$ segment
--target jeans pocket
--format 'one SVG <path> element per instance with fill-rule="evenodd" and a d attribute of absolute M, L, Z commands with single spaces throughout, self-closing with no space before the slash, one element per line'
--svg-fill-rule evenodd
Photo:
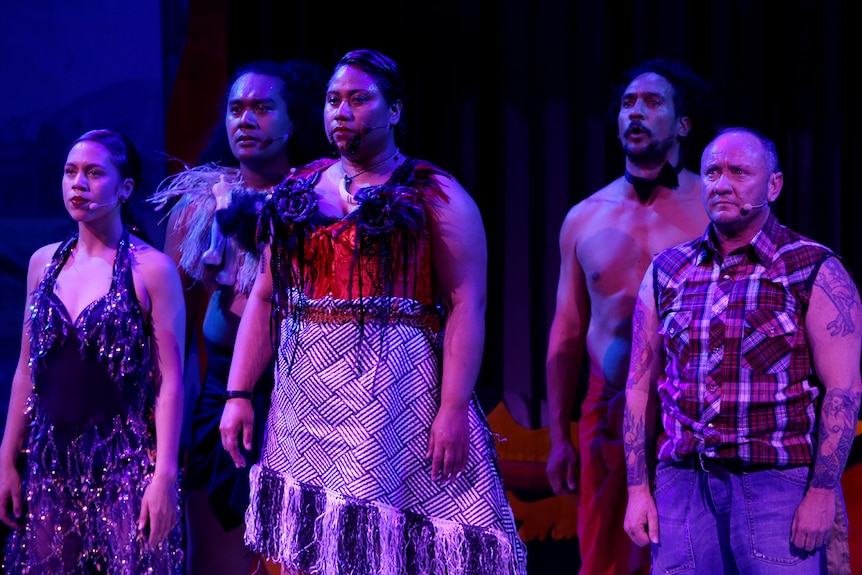
<path fill-rule="evenodd" d="M 792 521 L 797 508 L 805 492 L 809 470 L 806 466 L 782 470 L 769 470 L 746 474 L 743 478 L 743 485 L 747 518 L 750 529 L 750 546 L 753 559 L 778 566 L 790 566 L 795 565 L 809 558 L 811 554 L 792 545 L 790 538 Z"/>
<path fill-rule="evenodd" d="M 652 547 L 654 573 L 670 575 L 694 569 L 695 564 L 689 518 L 692 497 L 695 486 L 695 475 L 694 471 L 660 463 L 656 472 L 656 487 L 654 496 L 659 518 L 659 543 Z"/>

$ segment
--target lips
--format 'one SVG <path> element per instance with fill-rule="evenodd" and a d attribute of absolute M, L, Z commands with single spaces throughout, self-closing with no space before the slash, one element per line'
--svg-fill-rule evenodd
<path fill-rule="evenodd" d="M 650 130 L 646 127 L 642 121 L 638 120 L 632 120 L 628 125 L 624 133 L 624 137 L 630 137 L 647 136 L 651 135 Z"/>
<path fill-rule="evenodd" d="M 80 196 L 75 196 L 70 198 L 69 202 L 73 207 L 79 208 L 88 205 L 92 201 Z"/>
<path fill-rule="evenodd" d="M 258 141 L 258 139 L 252 136 L 246 134 L 242 134 L 235 137 L 236 144 L 241 146 L 246 145 L 256 144 Z"/>
<path fill-rule="evenodd" d="M 354 131 L 354 130 L 351 129 L 344 126 L 338 126 L 334 128 L 333 127 L 332 133 L 333 135 L 338 134 L 343 134 L 352 135 Z"/>

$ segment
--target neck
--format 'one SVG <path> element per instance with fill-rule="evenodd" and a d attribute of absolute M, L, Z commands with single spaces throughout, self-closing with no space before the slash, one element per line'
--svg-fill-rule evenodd
<path fill-rule="evenodd" d="M 116 250 L 123 232 L 123 223 L 118 215 L 116 220 L 104 226 L 96 226 L 83 222 L 79 223 L 78 228 L 78 237 L 77 248 L 79 252 L 91 254 L 95 255 L 104 250 Z"/>
<path fill-rule="evenodd" d="M 678 175 L 682 168 L 682 163 L 674 167 L 668 162 L 665 162 L 654 177 L 644 177 L 633 175 L 627 168 L 625 172 L 625 178 L 633 187 L 635 192 L 642 202 L 646 202 L 652 195 L 655 188 L 661 186 L 670 189 L 675 189 L 679 187 Z"/>
<path fill-rule="evenodd" d="M 341 156 L 341 163 L 343 170 L 346 175 L 354 177 L 360 172 L 368 172 L 374 170 L 376 166 L 386 165 L 386 162 L 394 157 L 400 151 L 393 145 L 372 156 L 361 160 L 356 159 L 352 159 L 346 156 Z M 387 168 L 392 167 L 387 165 Z"/>
<path fill-rule="evenodd" d="M 724 225 L 713 223 L 713 229 L 715 234 L 716 248 L 723 258 L 734 251 L 749 244 L 752 240 L 763 227 L 769 217 L 769 213 L 764 212 L 756 217 L 737 226 L 731 225 Z"/>
<path fill-rule="evenodd" d="M 240 171 L 245 187 L 257 190 L 265 190 L 274 186 L 283 181 L 285 177 L 290 171 L 291 167 L 290 163 L 286 161 L 260 168 L 250 166 L 247 164 L 240 164 Z"/>
<path fill-rule="evenodd" d="M 345 192 L 349 192 L 351 186 L 356 178 L 365 174 L 389 173 L 399 160 L 399 151 L 396 147 L 374 157 L 369 161 L 361 164 L 353 163 L 343 158 L 341 162 L 342 178 Z M 348 197 L 348 203 L 353 201 Z M 351 169 L 347 170 L 349 164 Z"/>
<path fill-rule="evenodd" d="M 665 158 L 655 162 L 646 163 L 633 161 L 629 158 L 626 158 L 625 171 L 631 175 L 641 178 L 652 179 L 657 177 L 667 163 L 675 170 L 678 175 L 683 170 L 682 161 L 678 158 Z"/>

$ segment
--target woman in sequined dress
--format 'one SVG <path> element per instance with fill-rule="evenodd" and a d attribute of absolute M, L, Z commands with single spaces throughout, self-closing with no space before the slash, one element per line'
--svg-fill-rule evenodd
<path fill-rule="evenodd" d="M 185 315 L 180 278 L 172 259 L 143 240 L 129 218 L 127 201 L 141 178 L 141 161 L 132 143 L 122 133 L 95 129 L 80 136 L 68 151 L 62 183 L 64 205 L 78 228 L 71 238 L 39 248 L 31 257 L 27 281 L 29 291 L 20 354 L 13 380 L 6 427 L 0 450 L 0 519 L 12 529 L 4 555 L 5 574 L 74 575 L 97 572 L 112 575 L 181 575 L 183 562 L 178 481 L 178 451 L 182 411 L 183 338 Z"/>
<path fill-rule="evenodd" d="M 275 383 L 260 462 L 251 469 L 252 500 L 246 515 L 246 542 L 290 574 L 350 574 L 525 575 L 526 557 L 502 484 L 493 436 L 474 393 L 483 351 L 487 253 L 481 214 L 472 198 L 452 176 L 428 162 L 402 155 L 395 142 L 402 127 L 404 85 L 395 61 L 373 50 L 357 50 L 342 57 L 329 81 L 324 112 L 325 129 L 340 158 L 321 160 L 296 171 L 277 187 L 263 212 L 258 235 L 268 245 L 262 277 L 257 279 L 240 325 L 221 426 L 223 443 L 238 466 L 246 465 L 238 446 L 249 445 L 254 417 L 248 398 L 257 377 L 275 355 Z"/>

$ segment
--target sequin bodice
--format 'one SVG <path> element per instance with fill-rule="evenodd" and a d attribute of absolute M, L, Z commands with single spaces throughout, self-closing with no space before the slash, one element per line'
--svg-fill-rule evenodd
<path fill-rule="evenodd" d="M 63 303 L 54 292 L 57 276 L 77 242 L 77 234 L 61 244 L 46 268 L 45 274 L 33 296 L 29 321 L 30 361 L 35 392 L 50 422 L 66 435 L 89 424 L 109 420 L 115 415 L 133 412 L 143 415 L 150 411 L 154 399 L 152 385 L 153 363 L 151 358 L 150 335 L 134 290 L 131 267 L 131 247 L 127 230 L 121 239 L 114 262 L 112 282 L 108 292 L 87 306 L 76 319 L 71 318 Z"/>

